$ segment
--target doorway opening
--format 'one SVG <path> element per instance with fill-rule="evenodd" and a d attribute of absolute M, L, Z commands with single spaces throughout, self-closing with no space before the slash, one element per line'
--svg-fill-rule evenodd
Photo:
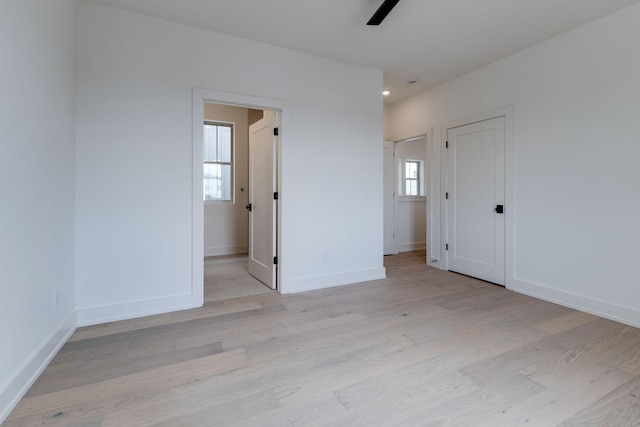
<path fill-rule="evenodd" d="M 393 142 L 386 142 L 384 148 L 384 254 L 388 255 L 417 250 L 426 250 L 427 234 L 427 198 L 428 178 L 427 138 L 426 134 Z"/>
<path fill-rule="evenodd" d="M 280 164 L 279 160 L 281 105 L 269 103 L 245 103 L 246 96 L 194 89 L 193 184 L 194 223 L 193 232 L 193 293 L 202 295 L 202 302 L 252 295 L 278 290 L 279 274 L 277 263 L 280 231 L 278 213 Z"/>
<path fill-rule="evenodd" d="M 275 120 L 264 120 L 265 116 L 273 117 L 274 112 L 244 107 L 204 102 L 203 155 L 204 244 L 205 263 L 204 268 L 204 301 L 213 301 L 263 293 L 275 289 L 276 281 L 268 276 L 272 268 L 262 265 L 269 257 L 273 257 L 269 248 L 275 225 L 268 223 L 269 218 L 262 218 L 262 211 L 258 208 L 272 205 L 268 189 L 276 184 L 264 176 L 274 176 L 273 154 L 275 150 L 273 130 L 267 129 L 267 139 L 258 144 L 254 139 L 255 127 L 260 123 L 273 127 Z M 252 233 L 260 233 L 255 239 Z M 257 215 L 260 221 L 253 221 Z M 256 198 L 262 199 L 256 204 Z M 256 256 L 260 261 L 257 266 Z M 255 210 L 249 208 L 256 205 Z"/>

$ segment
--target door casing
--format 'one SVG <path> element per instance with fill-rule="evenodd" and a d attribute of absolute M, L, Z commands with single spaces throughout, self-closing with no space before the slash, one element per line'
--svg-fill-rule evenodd
<path fill-rule="evenodd" d="M 393 214 L 394 252 L 396 255 L 400 250 L 398 240 L 400 219 L 399 214 L 401 204 L 407 202 L 406 197 L 401 195 L 401 167 L 399 164 L 398 152 L 401 144 L 413 142 L 417 140 L 424 140 L 424 164 L 422 181 L 424 195 L 418 197 L 424 197 L 425 215 L 425 249 L 430 253 L 428 241 L 429 238 L 426 223 L 429 217 L 429 204 L 431 183 L 429 171 L 430 152 L 429 135 L 426 133 L 406 138 L 391 143 L 391 148 L 393 152 L 392 176 L 393 188 L 392 188 L 394 196 L 392 201 L 393 205 Z M 429 254 L 426 258 L 429 259 Z"/>
<path fill-rule="evenodd" d="M 513 282 L 517 280 L 513 258 L 513 227 L 514 215 L 517 208 L 514 202 L 514 186 L 513 182 L 514 166 L 513 162 L 514 154 L 514 126 L 515 108 L 513 104 L 503 107 L 448 122 L 440 126 L 440 193 L 440 198 L 439 221 L 434 221 L 433 225 L 428 223 L 428 233 L 440 224 L 440 251 L 443 263 L 438 267 L 445 270 L 449 269 L 446 252 L 448 222 L 447 224 L 447 201 L 445 196 L 447 189 L 447 158 L 446 145 L 448 130 L 458 127 L 500 117 L 505 117 L 505 142 L 505 183 L 505 239 L 505 288 L 510 289 Z M 436 264 L 431 264 L 436 268 Z"/>
<path fill-rule="evenodd" d="M 384 190 L 384 234 L 384 255 L 392 255 L 397 253 L 396 234 L 396 222 L 395 209 L 396 207 L 395 198 L 396 188 L 395 157 L 394 153 L 395 149 L 395 145 L 393 141 L 385 141 L 383 146 Z"/>
<path fill-rule="evenodd" d="M 278 112 L 279 122 L 279 132 L 278 145 L 276 149 L 279 154 L 276 170 L 277 180 L 281 194 L 286 190 L 282 183 L 282 169 L 286 167 L 286 157 L 281 148 L 287 144 L 286 126 L 289 120 L 290 110 L 289 104 L 282 100 L 258 97 L 244 94 L 225 92 L 202 88 L 194 88 L 192 92 L 192 226 L 192 266 L 191 291 L 193 306 L 201 306 L 204 302 L 204 226 L 203 177 L 203 150 L 202 145 L 203 137 L 204 103 L 213 103 Z M 281 278 L 286 277 L 287 265 L 286 260 L 282 255 L 286 250 L 286 243 L 282 241 L 283 227 L 283 207 L 287 201 L 281 197 L 278 202 L 277 236 L 279 261 L 277 271 L 278 293 L 288 293 L 287 281 Z"/>

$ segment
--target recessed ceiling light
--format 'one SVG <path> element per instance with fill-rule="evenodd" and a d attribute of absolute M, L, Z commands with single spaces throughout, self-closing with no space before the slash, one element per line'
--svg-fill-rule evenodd
<path fill-rule="evenodd" d="M 390 94 L 390 91 L 386 90 L 385 90 L 382 92 L 383 96 L 386 96 Z"/>
<path fill-rule="evenodd" d="M 413 84 L 417 82 L 417 79 L 415 78 L 410 78 L 406 81 L 410 84 Z"/>

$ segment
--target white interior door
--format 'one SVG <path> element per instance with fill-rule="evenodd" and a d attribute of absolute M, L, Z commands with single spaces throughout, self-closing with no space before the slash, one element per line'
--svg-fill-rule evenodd
<path fill-rule="evenodd" d="M 449 129 L 447 133 L 448 140 L 447 161 L 447 190 L 448 194 L 447 207 L 447 238 L 448 248 L 447 255 L 448 269 L 501 285 L 505 285 L 505 222 L 501 207 L 504 209 L 505 187 L 504 157 L 505 153 L 505 125 L 504 116 L 492 119 Z"/>
<path fill-rule="evenodd" d="M 276 191 L 276 155 L 277 139 L 274 130 L 277 126 L 277 114 L 265 110 L 263 118 L 249 127 L 249 203 L 247 207 L 249 211 L 249 273 L 271 288 L 276 290 L 276 269 L 275 265 L 276 247 L 276 201 L 274 197 Z"/>
<path fill-rule="evenodd" d="M 396 254 L 395 233 L 395 205 L 394 201 L 395 195 L 394 142 L 385 140 L 383 149 L 384 187 L 384 209 L 383 213 L 384 219 L 384 255 Z"/>

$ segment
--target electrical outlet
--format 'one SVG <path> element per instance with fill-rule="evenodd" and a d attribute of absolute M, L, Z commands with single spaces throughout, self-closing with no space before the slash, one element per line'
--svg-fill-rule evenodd
<path fill-rule="evenodd" d="M 59 289 L 56 288 L 54 291 L 53 298 L 53 305 L 54 309 L 58 309 L 60 302 L 60 293 Z"/>

